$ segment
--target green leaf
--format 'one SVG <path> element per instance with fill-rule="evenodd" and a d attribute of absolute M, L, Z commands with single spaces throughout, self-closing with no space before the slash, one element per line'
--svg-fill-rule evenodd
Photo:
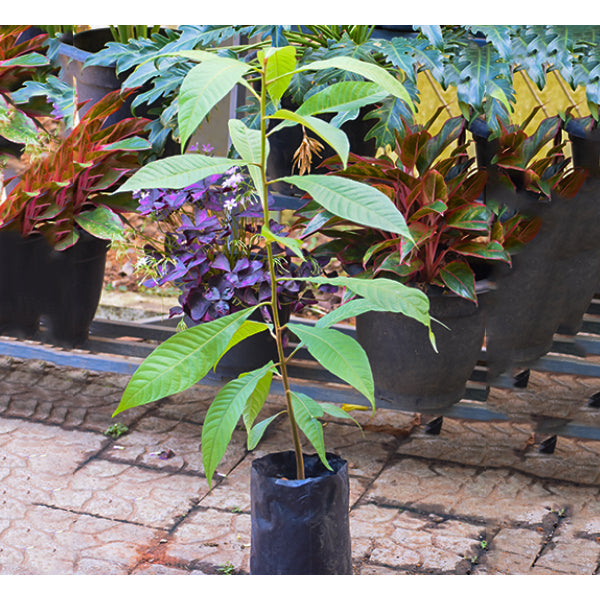
<path fill-rule="evenodd" d="M 492 214 L 489 208 L 485 205 L 474 204 L 470 205 L 461 206 L 447 213 L 447 223 L 448 227 L 461 230 L 486 232 L 489 231 Z"/>
<path fill-rule="evenodd" d="M 219 157 L 214 157 L 196 154 L 183 154 L 160 159 L 145 165 L 140 169 L 119 188 L 118 192 L 157 188 L 180 189 L 196 183 L 201 180 L 211 175 L 224 173 L 233 166 L 245 165 L 244 161 Z"/>
<path fill-rule="evenodd" d="M 370 301 L 384 310 L 401 313 L 420 322 L 430 328 L 429 301 L 426 295 L 420 290 L 386 278 L 366 279 L 343 277 L 330 278 L 324 277 L 309 277 L 296 279 L 306 281 L 319 285 L 326 284 L 347 288 L 356 294 Z"/>
<path fill-rule="evenodd" d="M 346 56 L 340 56 L 332 58 L 313 62 L 306 65 L 296 71 L 315 70 L 340 69 L 355 73 L 377 84 L 384 90 L 390 94 L 403 100 L 414 112 L 415 108 L 409 95 L 406 89 L 401 82 L 384 69 L 375 64 L 365 62 Z"/>
<path fill-rule="evenodd" d="M 88 211 L 82 212 L 74 217 L 75 222 L 89 233 L 98 238 L 114 241 L 119 241 L 124 240 L 124 228 L 123 223 L 117 214 L 105 206 L 98 206 L 97 208 Z"/>
<path fill-rule="evenodd" d="M 317 419 L 323 415 L 323 410 L 319 404 L 305 394 L 292 392 L 292 406 L 297 424 L 317 452 L 323 464 L 330 470 L 332 470 L 327 460 L 326 455 L 322 425 Z"/>
<path fill-rule="evenodd" d="M 192 68 L 183 80 L 178 98 L 179 109 L 178 114 L 178 122 L 182 148 L 186 145 L 189 138 L 216 104 L 230 92 L 250 68 L 248 64 L 232 59 L 211 55 L 208 59 Z"/>
<path fill-rule="evenodd" d="M 375 188 L 363 183 L 338 176 L 318 175 L 294 175 L 281 178 L 286 182 L 296 186 L 311 195 L 314 200 L 329 212 L 343 218 L 358 224 L 398 234 L 412 241 L 412 237 L 402 214 L 385 194 Z"/>
<path fill-rule="evenodd" d="M 341 406 L 330 403 L 320 402 L 319 405 L 325 413 L 333 417 L 341 419 L 348 419 L 352 421 L 362 430 L 361 424 L 345 410 Z"/>
<path fill-rule="evenodd" d="M 278 124 L 272 131 L 278 130 L 292 123 L 299 123 L 317 134 L 328 144 L 334 149 L 339 156 L 345 168 L 347 164 L 349 149 L 349 141 L 345 132 L 325 121 L 315 117 L 298 115 L 298 113 L 284 109 L 280 109 L 273 114 L 270 118 L 279 119 L 283 119 L 282 123 Z"/>
<path fill-rule="evenodd" d="M 280 415 L 286 411 L 282 411 L 275 414 L 268 418 L 263 420 L 255 425 L 250 431 L 248 435 L 247 447 L 249 451 L 253 450 L 258 444 L 262 438 L 268 426 Z"/>
<path fill-rule="evenodd" d="M 122 140 L 101 146 L 99 150 L 106 151 L 112 151 L 116 150 L 127 151 L 141 151 L 149 149 L 153 146 L 149 141 L 137 136 L 135 136 Z"/>
<path fill-rule="evenodd" d="M 243 160 L 248 163 L 248 169 L 253 181 L 255 189 L 261 195 L 263 186 L 260 166 L 262 161 L 261 152 L 261 131 L 250 128 L 240 120 L 236 119 L 230 119 L 228 124 L 230 137 L 235 148 Z M 268 139 L 265 139 L 265 162 L 270 150 Z"/>
<path fill-rule="evenodd" d="M 387 91 L 382 91 L 379 85 L 371 82 L 357 81 L 344 81 L 331 84 L 307 98 L 297 110 L 297 114 L 305 116 L 323 113 L 351 111 L 366 105 L 380 102 L 389 95 Z"/>
<path fill-rule="evenodd" d="M 499 242 L 495 241 L 492 241 L 488 243 L 465 242 L 452 246 L 453 251 L 466 256 L 472 256 L 489 260 L 498 260 L 510 263 L 510 257 Z"/>
<path fill-rule="evenodd" d="M 201 441 L 202 457 L 206 477 L 210 488 L 215 470 L 223 457 L 229 444 L 234 430 L 243 412 L 247 402 L 251 397 L 259 383 L 273 366 L 272 362 L 259 369 L 242 375 L 238 378 L 227 383 L 216 395 L 207 412 L 202 429 Z"/>
<path fill-rule="evenodd" d="M 290 249 L 299 259 L 304 259 L 304 255 L 302 251 L 302 242 L 297 239 L 277 235 L 270 230 L 266 224 L 263 224 L 261 230 L 261 234 L 267 241 L 279 244 Z"/>
<path fill-rule="evenodd" d="M 244 408 L 243 415 L 243 419 L 248 435 L 250 434 L 252 427 L 256 418 L 262 409 L 269 393 L 273 375 L 275 373 L 275 369 L 271 360 L 271 368 L 267 369 L 256 385 L 255 389 L 249 397 Z"/>
<path fill-rule="evenodd" d="M 467 264 L 461 261 L 454 261 L 444 266 L 439 272 L 440 277 L 445 285 L 453 292 L 459 296 L 477 303 L 477 299 L 475 291 L 475 280 L 473 272 Z"/>
<path fill-rule="evenodd" d="M 374 409 L 374 385 L 370 365 L 365 351 L 355 339 L 341 332 L 331 329 L 313 327 L 295 323 L 290 323 L 287 328 L 298 337 L 306 346 L 309 353 L 326 369 L 356 389 L 366 397 Z"/>
<path fill-rule="evenodd" d="M 242 311 L 236 312 L 216 320 L 200 324 L 175 334 L 159 345 L 141 364 L 131 378 L 124 392 L 119 405 L 113 416 L 127 409 L 149 403 L 187 389 L 202 379 L 209 371 L 224 351 L 233 335 L 257 307 L 252 307 Z"/>
<path fill-rule="evenodd" d="M 17 67 L 36 67 L 48 65 L 50 62 L 48 58 L 40 54 L 33 52 L 28 53 L 5 60 L 0 60 L 0 68 Z"/>
<path fill-rule="evenodd" d="M 283 46 L 276 48 L 271 48 L 266 51 L 262 50 L 258 51 L 257 56 L 260 63 L 267 59 L 265 74 L 267 83 L 267 90 L 273 102 L 277 105 L 291 82 L 296 64 L 296 48 L 293 46 Z"/>
<path fill-rule="evenodd" d="M 341 321 L 352 318 L 369 311 L 384 311 L 386 310 L 364 298 L 359 298 L 348 301 L 342 304 L 329 313 L 322 317 L 315 323 L 315 327 L 320 328 L 325 328 L 340 322 Z"/>
<path fill-rule="evenodd" d="M 232 348 L 243 340 L 251 336 L 269 329 L 269 327 L 266 323 L 249 320 L 246 320 L 233 335 L 224 351 L 222 353 L 218 360 L 215 364 L 215 368 L 225 354 Z"/>

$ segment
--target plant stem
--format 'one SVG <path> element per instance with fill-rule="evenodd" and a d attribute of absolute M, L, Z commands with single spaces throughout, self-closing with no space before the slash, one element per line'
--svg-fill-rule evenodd
<path fill-rule="evenodd" d="M 291 392 L 287 370 L 287 365 L 284 353 L 283 332 L 279 318 L 276 274 L 273 256 L 272 243 L 267 240 L 266 242 L 271 290 L 271 309 L 275 333 L 278 356 L 291 431 L 294 447 L 296 462 L 296 479 L 305 479 L 304 462 L 298 428 L 293 409 Z M 266 102 L 266 58 L 261 73 L 261 164 L 262 191 L 261 196 L 265 224 L 268 225 L 269 216 L 268 199 L 268 185 L 266 177 L 266 116 L 265 112 Z"/>

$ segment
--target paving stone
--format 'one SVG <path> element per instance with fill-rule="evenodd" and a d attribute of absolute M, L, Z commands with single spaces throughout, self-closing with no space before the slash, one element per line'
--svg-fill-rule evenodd
<path fill-rule="evenodd" d="M 195 511 L 177 529 L 167 543 L 161 545 L 162 558 L 161 562 L 168 565 L 173 564 L 184 564 L 193 569 L 198 568 L 203 569 L 203 565 L 210 564 L 215 569 L 230 563 L 237 572 L 249 573 L 250 543 L 250 515 L 208 508 Z"/>
<path fill-rule="evenodd" d="M 356 538 L 355 547 L 361 542 L 364 549 L 365 545 L 364 538 L 368 536 L 368 561 L 380 565 L 403 569 L 416 569 L 421 572 L 456 572 L 467 557 L 477 557 L 478 539 L 485 531 L 483 527 L 457 521 L 433 522 L 426 517 L 408 512 L 391 509 L 384 511 L 389 517 L 385 520 L 378 519 L 374 528 L 370 526 L 373 510 L 367 510 L 367 515 L 362 515 L 363 507 L 354 511 L 352 515 L 352 535 Z M 377 512 L 383 512 L 379 506 Z M 360 527 L 360 521 L 366 518 Z"/>
<path fill-rule="evenodd" d="M 67 486 L 55 492 L 53 505 L 68 510 L 91 514 L 109 519 L 120 520 L 153 528 L 167 528 L 188 512 L 193 504 L 193 500 L 204 495 L 209 490 L 206 481 L 203 477 L 182 475 L 99 460 L 95 460 L 76 472 L 71 478 Z"/>
<path fill-rule="evenodd" d="M 489 549 L 484 553 L 483 558 L 486 572 L 490 574 L 512 574 L 516 575 L 529 573 L 544 540 L 544 533 L 535 529 L 504 527 L 489 542 Z"/>
<path fill-rule="evenodd" d="M 247 452 L 245 428 L 240 424 L 218 472 L 211 492 L 203 475 L 200 435 L 204 417 L 218 386 L 199 386 L 173 397 L 111 417 L 129 378 L 53 366 L 42 361 L 4 360 L 0 356 L 0 574 L 214 574 L 230 563 L 235 573 L 248 573 L 250 524 L 250 463 L 254 457 L 291 447 L 289 427 L 284 415 L 274 423 L 255 450 Z M 364 432 L 345 420 L 330 419 L 324 428 L 327 450 L 339 453 L 349 462 L 353 561 L 356 574 L 450 573 L 586 574 L 597 572 L 600 559 L 600 442 L 559 437 L 554 455 L 543 455 L 536 450 L 541 435 L 526 406 L 561 419 L 576 416 L 594 425 L 597 414 L 584 405 L 599 381 L 534 373 L 528 390 L 492 390 L 494 398 L 503 400 L 515 416 L 506 421 L 480 422 L 446 417 L 439 437 L 423 433 L 429 416 L 385 410 L 353 412 Z M 130 432 L 114 441 L 103 434 L 107 427 L 117 421 L 130 425 Z M 276 394 L 269 398 L 261 418 L 285 409 L 284 399 Z"/>
<path fill-rule="evenodd" d="M 543 568 L 554 569 L 561 572 L 588 575 L 595 574 L 600 564 L 600 540 L 583 539 L 578 536 L 577 529 L 568 518 L 561 522 L 550 542 L 544 549 L 535 566 Z"/>

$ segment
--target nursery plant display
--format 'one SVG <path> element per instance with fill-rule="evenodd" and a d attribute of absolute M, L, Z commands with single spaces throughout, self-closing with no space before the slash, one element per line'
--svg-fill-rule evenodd
<path fill-rule="evenodd" d="M 223 174 L 234 166 L 247 170 L 264 213 L 260 230 L 266 254 L 270 289 L 270 297 L 256 305 L 181 331 L 159 346 L 134 373 L 115 413 L 179 392 L 200 380 L 232 345 L 259 331 L 270 331 L 276 341 L 278 359 L 231 380 L 217 394 L 203 423 L 201 444 L 206 477 L 210 483 L 238 421 L 242 419 L 248 433 L 248 448 L 255 448 L 267 426 L 281 415 L 275 414 L 255 423 L 265 402 L 273 377 L 282 380 L 294 451 L 252 465 L 252 488 L 264 492 L 253 499 L 251 573 L 351 573 L 348 519 L 348 494 L 347 465 L 326 452 L 320 417 L 326 414 L 350 418 L 343 409 L 296 392 L 288 377 L 284 335 L 289 330 L 324 367 L 364 394 L 369 404 L 374 405 L 374 389 L 368 359 L 357 341 L 330 327 L 350 309 L 355 312 L 373 309 L 403 312 L 431 327 L 426 295 L 395 281 L 313 277 L 297 278 L 303 283 L 342 285 L 359 297 L 339 311 L 334 311 L 311 327 L 291 322 L 284 325 L 279 317 L 278 283 L 297 279 L 278 275 L 273 245 L 281 245 L 302 261 L 304 257 L 298 241 L 278 234 L 269 225 L 269 185 L 266 168 L 269 146 L 267 127 L 269 118 L 284 120 L 279 127 L 299 122 L 314 131 L 336 150 L 344 164 L 348 158 L 348 140 L 337 127 L 309 114 L 279 108 L 269 115 L 265 110 L 270 101 L 277 107 L 294 74 L 300 70 L 342 69 L 361 74 L 393 95 L 404 96 L 405 90 L 397 80 L 378 67 L 347 57 L 333 58 L 298 67 L 293 47 L 261 49 L 254 59 L 245 62 L 200 51 L 186 52 L 181 55 L 200 62 L 186 76 L 179 92 L 179 128 L 184 148 L 194 130 L 217 102 L 235 86 L 250 79 L 255 84 L 248 88 L 260 104 L 260 128 L 253 129 L 233 118 L 228 124 L 237 159 L 190 154 L 168 157 L 143 166 L 120 190 L 125 191 L 155 188 L 181 189 L 216 174 Z M 327 175 L 310 174 L 289 176 L 284 179 L 309 193 L 322 207 L 338 216 L 412 238 L 403 217 L 385 194 L 364 183 Z M 328 499 L 337 498 L 335 510 L 342 520 L 334 522 L 316 506 L 327 507 Z M 272 323 L 263 323 L 249 319 L 260 307 L 268 307 Z M 300 431 L 317 452 L 318 460 L 303 456 Z M 275 481 L 278 494 L 273 495 L 259 482 L 262 474 Z M 280 515 L 281 521 L 272 521 L 266 515 Z M 347 88 L 354 101 L 361 95 Z M 316 523 L 306 522 L 312 512 Z M 337 491 L 326 491 L 331 483 Z M 339 102 L 336 96 L 324 101 Z"/>
<path fill-rule="evenodd" d="M 480 164 L 488 173 L 486 204 L 502 208 L 504 215 L 509 216 L 517 211 L 536 223 L 537 234 L 524 246 L 514 249 L 512 269 L 498 268 L 493 275 L 496 291 L 488 308 L 486 359 L 491 380 L 510 368 L 526 368 L 550 349 L 554 335 L 564 318 L 565 306 L 581 305 L 580 320 L 598 285 L 597 265 L 599 248 L 592 252 L 588 245 L 585 261 L 577 246 L 590 238 L 589 228 L 593 226 L 593 206 L 579 192 L 587 174 L 581 169 L 573 168 L 564 153 L 564 145 L 561 141 L 562 123 L 559 117 L 544 119 L 531 135 L 525 134 L 525 125 L 504 127 L 501 135 L 488 141 L 476 136 Z"/>
<path fill-rule="evenodd" d="M 27 306 L 28 321 L 24 328 L 29 335 L 37 330 L 37 322 L 41 314 L 48 316 L 51 338 L 70 345 L 79 343 L 87 338 L 87 330 L 96 310 L 102 286 L 106 250 L 110 240 L 121 239 L 124 226 L 121 216 L 129 210 L 134 210 L 131 194 L 113 193 L 119 183 L 139 168 L 136 153 L 149 147 L 147 141 L 140 137 L 146 123 L 143 119 L 130 119 L 104 128 L 105 119 L 119 108 L 121 101 L 116 91 L 91 108 L 71 131 L 58 140 L 25 172 L 0 206 L 1 231 L 9 236 L 17 245 L 35 249 L 35 257 L 26 258 L 28 278 L 22 278 L 23 272 L 17 273 L 18 281 L 8 282 L 2 286 L 2 290 L 21 289 L 20 285 L 28 286 L 18 301 Z"/>
<path fill-rule="evenodd" d="M 414 242 L 375 228 L 353 225 L 310 204 L 304 210 L 308 230 L 317 229 L 330 239 L 316 250 L 316 254 L 334 255 L 349 273 L 365 278 L 387 278 L 418 288 L 428 295 L 436 334 L 437 348 L 431 347 L 425 327 L 402 316 L 376 312 L 361 315 L 356 319 L 357 338 L 366 350 L 374 373 L 377 398 L 383 406 L 422 411 L 440 409 L 459 401 L 480 354 L 484 337 L 484 315 L 478 301 L 478 292 L 484 278 L 488 264 L 499 261 L 510 264 L 510 258 L 495 227 L 496 215 L 481 199 L 487 174 L 474 166 L 475 158 L 468 158 L 464 118 L 456 117 L 445 121 L 435 137 L 430 133 L 431 123 L 423 125 L 405 125 L 404 131 L 396 133 L 396 142 L 392 152 L 379 158 L 351 155 L 346 168 L 327 161 L 334 174 L 373 185 L 386 194 L 403 215 Z"/>

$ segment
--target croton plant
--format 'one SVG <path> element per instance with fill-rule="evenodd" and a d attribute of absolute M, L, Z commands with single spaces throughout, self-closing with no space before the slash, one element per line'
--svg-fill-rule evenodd
<path fill-rule="evenodd" d="M 489 142 L 496 151 L 490 166 L 495 180 L 511 191 L 529 191 L 548 201 L 553 194 L 563 198 L 569 198 L 575 195 L 585 180 L 586 175 L 585 170 L 571 167 L 571 160 L 564 152 L 566 141 L 561 140 L 564 128 L 563 120 L 559 115 L 543 119 L 531 134 L 525 131 L 538 109 L 534 109 L 526 121 L 519 125 L 501 125 L 501 133 Z"/>
<path fill-rule="evenodd" d="M 120 239 L 123 233 L 123 222 L 119 215 L 135 209 L 137 204 L 128 193 L 110 193 L 139 167 L 137 151 L 148 149 L 149 143 L 140 136 L 148 120 L 140 118 L 130 118 L 103 128 L 104 121 L 120 107 L 124 99 L 117 91 L 109 94 L 90 108 L 75 127 L 25 172 L 0 207 L 0 228 L 19 230 L 24 237 L 36 231 L 42 233 L 58 251 L 76 244 L 81 228 L 102 239 Z"/>
<path fill-rule="evenodd" d="M 465 120 L 460 116 L 446 121 L 436 136 L 430 133 L 428 125 L 407 125 L 404 131 L 396 133 L 394 151 L 379 158 L 351 155 L 346 168 L 342 169 L 332 160 L 325 161 L 336 175 L 366 182 L 385 193 L 404 216 L 413 240 L 373 228 L 357 227 L 332 215 L 325 215 L 308 204 L 303 212 L 302 220 L 309 218 L 308 231 L 316 229 L 331 239 L 317 249 L 317 253 L 336 256 L 349 273 L 364 271 L 366 278 L 383 276 L 425 289 L 435 286 L 477 303 L 473 260 L 510 262 L 510 257 L 499 238 L 500 230 L 494 228 L 495 214 L 481 199 L 487 173 L 474 167 L 475 159 L 469 157 L 465 140 Z"/>
<path fill-rule="evenodd" d="M 27 26 L 16 26 L 0 26 L 0 136 L 12 142 L 19 144 L 35 144 L 38 136 L 38 124 L 34 119 L 50 112 L 47 105 L 27 106 L 18 106 L 12 96 L 25 82 L 34 78 L 38 70 L 47 68 L 49 61 L 44 54 L 44 44 L 47 39 L 47 35 L 38 35 L 26 40 L 21 39 L 22 34 L 27 30 Z"/>

